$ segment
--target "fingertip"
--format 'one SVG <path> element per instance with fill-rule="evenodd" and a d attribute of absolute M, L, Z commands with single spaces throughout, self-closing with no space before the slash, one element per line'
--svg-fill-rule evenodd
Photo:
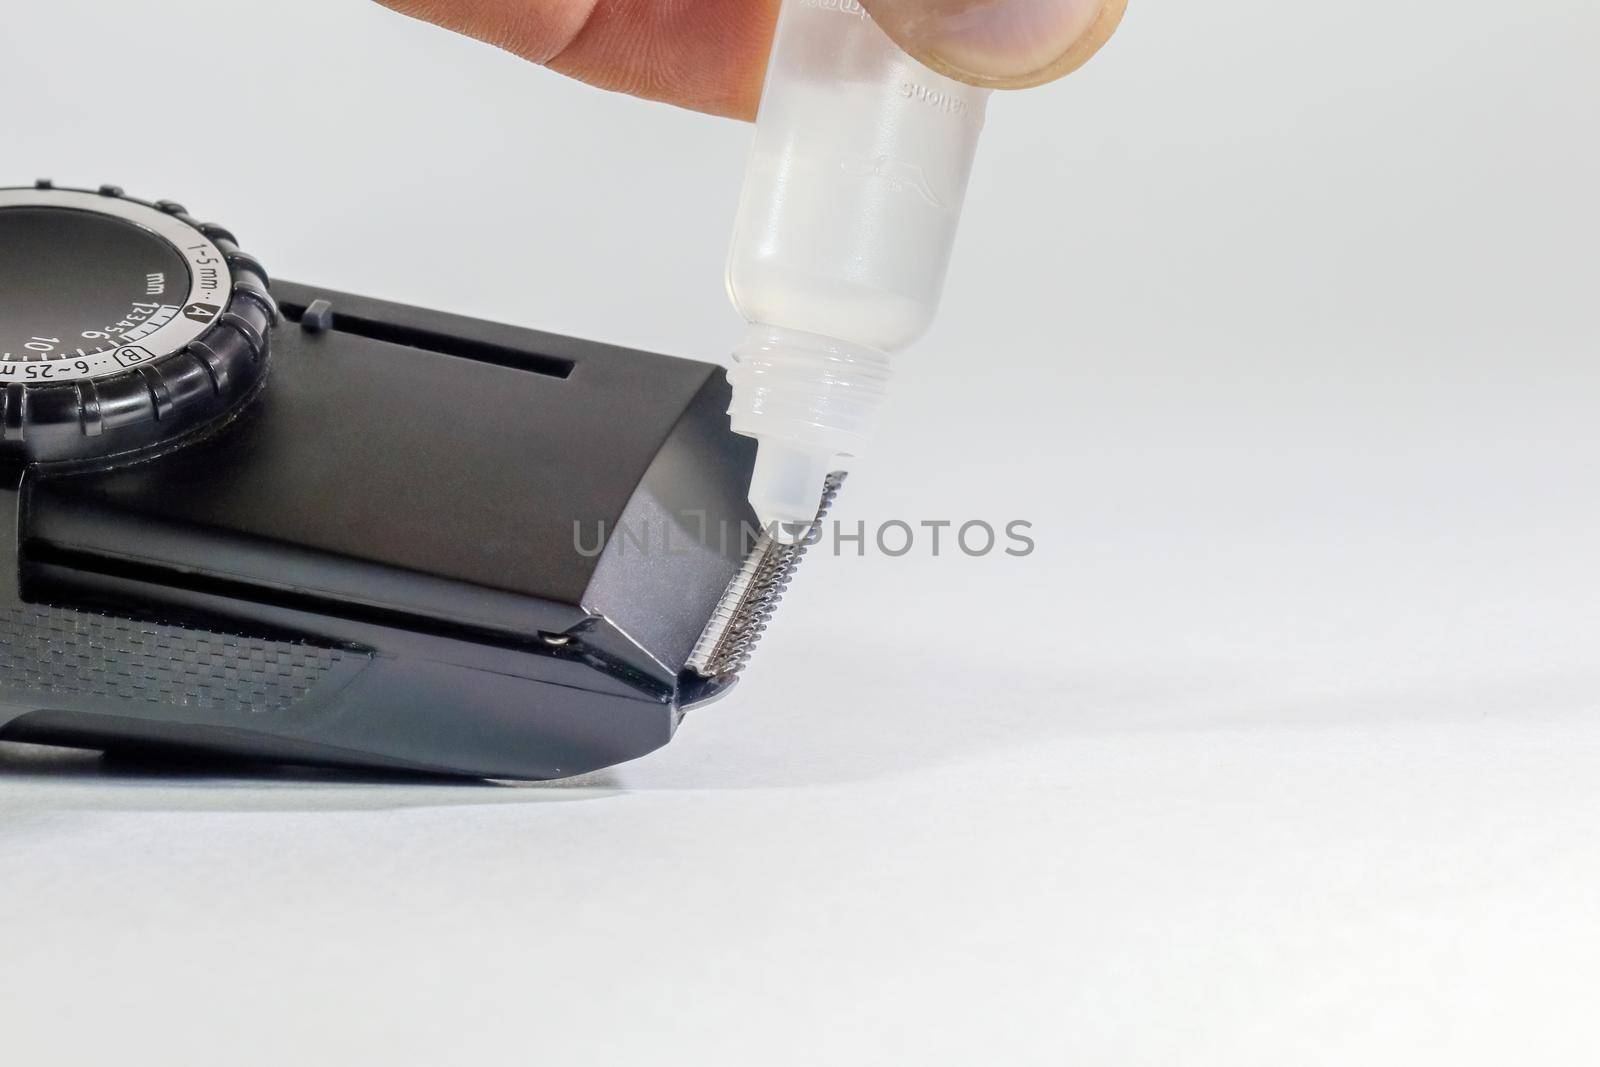
<path fill-rule="evenodd" d="M 957 80 L 987 88 L 1008 89 L 1031 87 L 1061 78 L 1087 63 L 1113 35 L 1126 12 L 1127 0 L 859 0 L 890 37 L 928 66 Z"/>

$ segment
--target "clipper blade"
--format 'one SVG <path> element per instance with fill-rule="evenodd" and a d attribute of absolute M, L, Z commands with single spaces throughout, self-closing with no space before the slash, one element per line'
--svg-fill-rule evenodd
<path fill-rule="evenodd" d="M 826 478 L 818 514 L 806 536 L 794 544 L 783 544 L 767 533 L 762 534 L 724 595 L 689 658 L 688 668 L 704 678 L 731 678 L 743 671 L 809 546 L 816 542 L 823 522 L 847 475 L 837 471 Z"/>

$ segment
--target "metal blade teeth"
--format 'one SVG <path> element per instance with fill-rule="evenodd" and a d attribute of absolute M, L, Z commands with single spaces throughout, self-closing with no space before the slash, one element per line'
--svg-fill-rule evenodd
<path fill-rule="evenodd" d="M 806 538 L 796 545 L 783 544 L 764 533 L 729 586 L 687 662 L 689 669 L 706 678 L 723 678 L 737 675 L 744 669 L 790 583 L 796 567 L 819 534 L 824 519 L 844 482 L 845 474 L 839 471 L 826 478 L 818 514 Z"/>

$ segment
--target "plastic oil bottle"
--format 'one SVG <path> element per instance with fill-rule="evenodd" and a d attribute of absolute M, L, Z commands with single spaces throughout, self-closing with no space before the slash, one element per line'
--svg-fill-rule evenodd
<path fill-rule="evenodd" d="M 726 273 L 730 297 L 750 325 L 734 352 L 732 428 L 760 441 L 749 499 L 759 518 L 782 539 L 797 539 L 813 522 L 828 474 L 849 469 L 869 440 L 890 382 L 890 355 L 911 343 L 928 328 L 939 302 L 990 93 L 932 72 L 893 43 L 854 0 L 785 0 L 781 9 Z"/>

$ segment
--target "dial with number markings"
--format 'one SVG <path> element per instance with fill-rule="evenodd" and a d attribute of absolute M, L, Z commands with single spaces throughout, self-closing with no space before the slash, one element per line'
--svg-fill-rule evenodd
<path fill-rule="evenodd" d="M 135 201 L 70 190 L 0 189 L 0 385 L 10 381 L 53 382 L 93 379 L 115 374 L 184 347 L 202 334 L 226 306 L 232 279 L 222 251 L 204 233 L 164 212 Z"/>
<path fill-rule="evenodd" d="M 112 185 L 93 190 L 59 188 L 42 180 L 30 188 L 0 188 L 0 468 L 13 461 L 72 463 L 138 456 L 216 422 L 248 401 L 265 375 L 272 330 L 279 318 L 264 269 L 222 228 L 195 221 L 178 203 L 134 200 Z"/>

